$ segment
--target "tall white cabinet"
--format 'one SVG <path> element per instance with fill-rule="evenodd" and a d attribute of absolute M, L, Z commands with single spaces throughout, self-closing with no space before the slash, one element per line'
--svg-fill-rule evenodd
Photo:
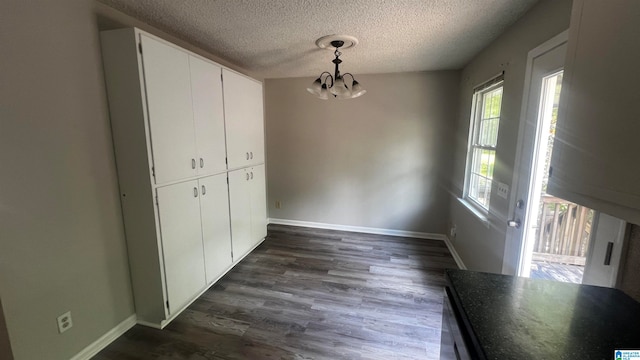
<path fill-rule="evenodd" d="M 558 113 L 557 128 L 551 163 L 552 170 L 547 192 L 607 213 L 634 223 L 640 223 L 640 153 L 637 148 L 638 138 L 640 134 L 640 88 L 638 84 L 640 77 L 640 46 L 638 40 L 640 36 L 640 3 L 636 0 L 574 0 L 573 5 L 563 86 Z"/>
<path fill-rule="evenodd" d="M 133 288 L 138 322 L 145 325 L 162 328 L 263 240 L 266 235 L 266 200 L 264 170 L 264 136 L 262 84 L 135 28 L 101 32 L 101 37 L 105 74 Z M 236 174 L 242 174 L 245 182 L 238 182 Z"/>

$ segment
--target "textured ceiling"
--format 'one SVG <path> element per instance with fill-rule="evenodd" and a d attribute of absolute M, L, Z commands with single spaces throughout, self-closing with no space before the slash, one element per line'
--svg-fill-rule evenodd
<path fill-rule="evenodd" d="M 325 35 L 342 34 L 355 36 L 360 42 L 355 48 L 343 50 L 341 71 L 359 74 L 452 69 L 459 69 L 535 4 L 536 0 L 127 0 L 99 0 L 110 6 L 197 46 L 265 78 L 314 76 L 325 70 L 332 70 L 332 51 L 317 49 L 315 40 Z"/>

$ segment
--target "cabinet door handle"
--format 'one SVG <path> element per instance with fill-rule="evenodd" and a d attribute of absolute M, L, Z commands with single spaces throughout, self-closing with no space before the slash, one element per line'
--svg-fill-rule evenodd
<path fill-rule="evenodd" d="M 249 175 L 250 177 L 249 173 L 246 173 L 246 179 L 248 182 L 249 179 Z"/>
<path fill-rule="evenodd" d="M 246 154 L 246 160 L 249 160 L 250 156 L 248 151 Z"/>
<path fill-rule="evenodd" d="M 609 266 L 611 263 L 612 252 L 614 244 L 613 242 L 608 242 L 606 250 L 606 253 L 604 263 L 605 266 Z"/>
<path fill-rule="evenodd" d="M 253 178 L 253 172 L 249 173 L 251 174 L 250 177 L 252 180 Z"/>
<path fill-rule="evenodd" d="M 201 191 L 202 195 L 205 195 L 206 193 L 206 189 L 205 185 L 202 185 L 202 189 Z"/>
<path fill-rule="evenodd" d="M 250 152 L 250 158 L 253 159 L 253 152 Z"/>
<path fill-rule="evenodd" d="M 204 166 L 204 162 L 203 158 L 200 158 L 200 168 L 203 168 Z"/>
<path fill-rule="evenodd" d="M 193 188 L 194 196 L 195 197 L 199 196 L 198 195 L 198 191 L 197 187 L 195 187 Z"/>
<path fill-rule="evenodd" d="M 195 158 L 192 158 L 192 169 L 196 169 L 196 162 Z"/>

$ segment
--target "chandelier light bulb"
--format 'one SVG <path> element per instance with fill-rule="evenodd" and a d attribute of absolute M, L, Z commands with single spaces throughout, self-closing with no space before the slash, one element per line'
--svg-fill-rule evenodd
<path fill-rule="evenodd" d="M 314 95 L 319 96 L 322 88 L 321 79 L 319 76 L 307 89 L 307 91 Z"/>

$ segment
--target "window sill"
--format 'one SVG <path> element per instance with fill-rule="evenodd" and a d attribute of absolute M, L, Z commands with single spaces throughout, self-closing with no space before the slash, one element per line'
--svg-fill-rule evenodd
<path fill-rule="evenodd" d="M 490 223 L 488 217 L 488 212 L 479 209 L 464 198 L 458 198 L 458 200 L 465 208 L 479 219 L 482 224 L 488 228 L 490 227 Z"/>

